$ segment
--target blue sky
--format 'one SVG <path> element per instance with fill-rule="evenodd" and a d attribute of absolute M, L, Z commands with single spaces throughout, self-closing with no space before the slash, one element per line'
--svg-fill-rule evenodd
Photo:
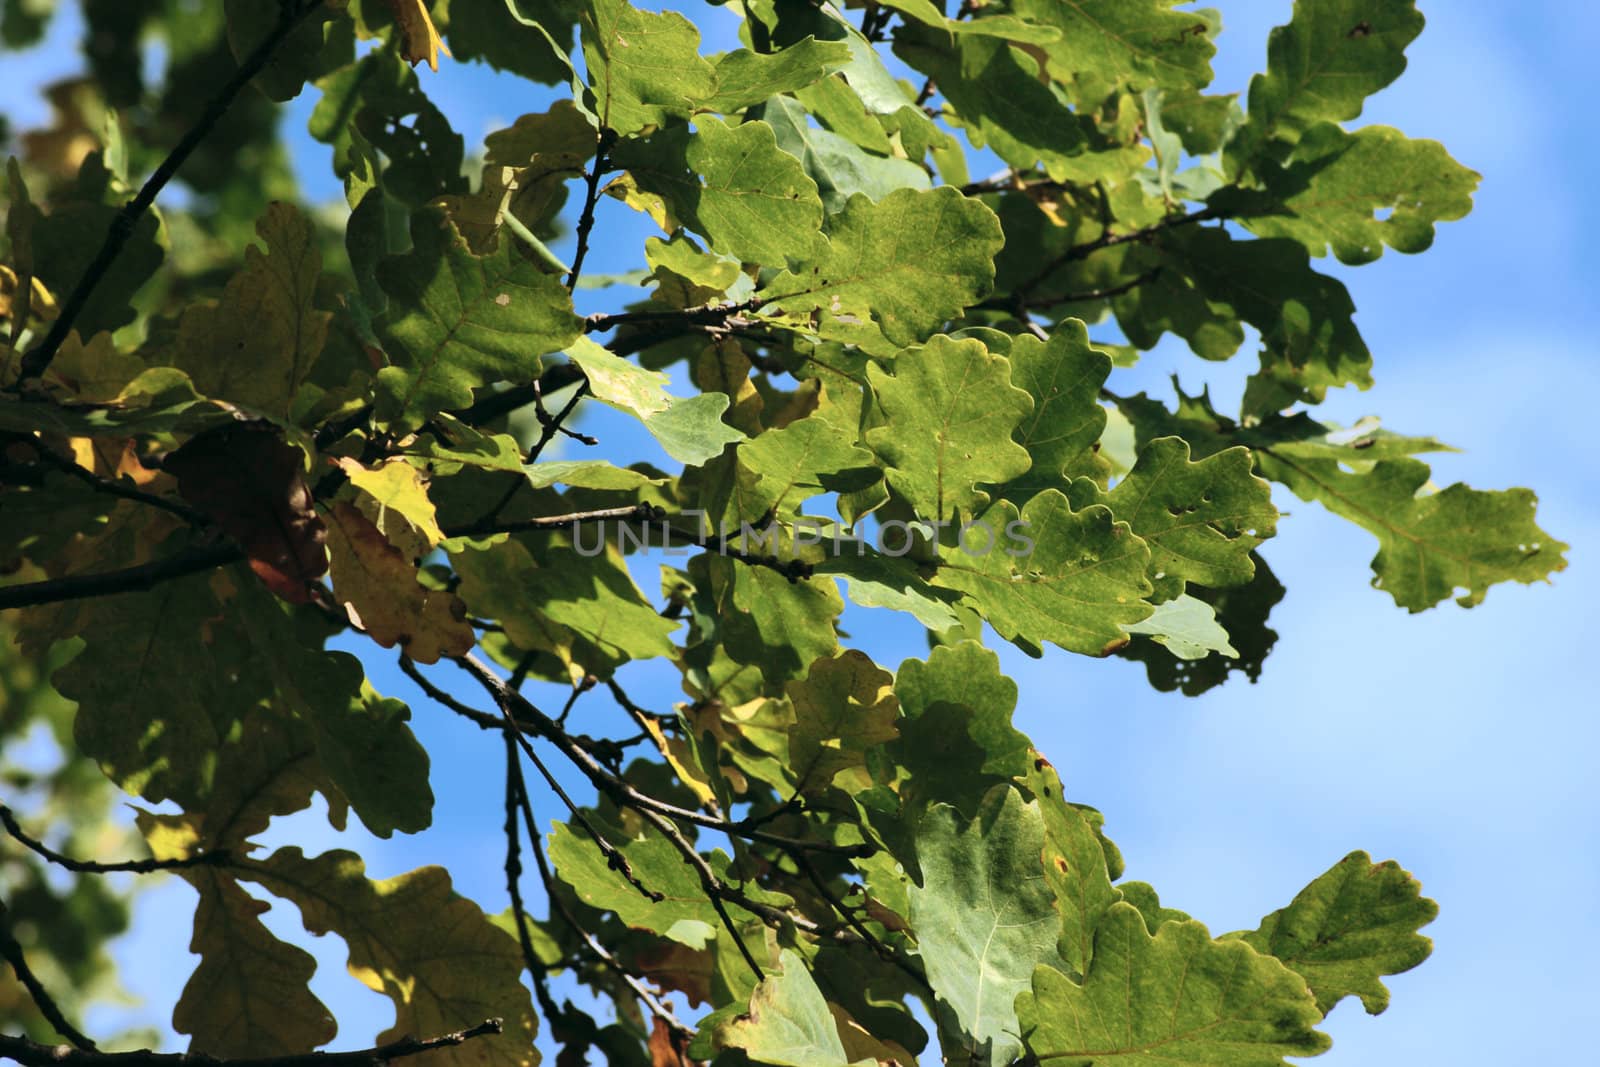
<path fill-rule="evenodd" d="M 1600 39 L 1600 8 L 1572 3 L 1434 3 L 1401 81 L 1370 102 L 1364 118 L 1437 140 L 1484 176 L 1472 216 L 1441 228 L 1433 250 L 1352 269 L 1322 264 L 1349 284 L 1374 361 L 1375 389 L 1334 395 L 1321 411 L 1344 423 L 1379 413 L 1391 429 L 1434 434 L 1464 450 L 1433 459 L 1436 482 L 1495 488 L 1527 484 L 1539 492 L 1541 525 L 1576 548 L 1553 586 L 1496 587 L 1482 606 L 1409 615 L 1367 584 L 1375 543 L 1366 533 L 1285 494 L 1278 503 L 1290 515 L 1263 552 L 1289 592 L 1271 618 L 1280 638 L 1258 685 L 1236 681 L 1197 700 L 1150 690 L 1140 665 L 1050 653 L 1038 661 L 1001 647 L 1002 663 L 1022 689 L 1017 723 L 1056 764 L 1072 798 L 1101 808 L 1136 877 L 1219 932 L 1251 926 L 1352 848 L 1401 861 L 1441 905 L 1432 959 L 1390 983 L 1394 1003 L 1376 1020 L 1348 1000 L 1327 1021 L 1335 1048 L 1315 1062 L 1331 1065 L 1495 1064 L 1569 1060 L 1588 1030 L 1600 984 L 1590 962 L 1600 945 L 1600 830 L 1596 830 L 1596 701 L 1583 665 L 1591 649 L 1600 466 L 1588 440 L 1589 406 L 1600 387 L 1593 340 L 1600 317 L 1587 241 L 1600 227 L 1591 178 L 1600 156 L 1583 116 Z M 434 758 L 435 827 L 420 836 L 383 842 L 333 831 L 313 812 L 274 829 L 274 840 L 361 850 L 378 876 L 437 861 L 488 911 L 502 910 L 499 744 L 427 705 L 382 655 L 367 658 L 380 690 L 413 700 L 417 730 Z M 142 1006 L 101 1011 L 90 1029 L 165 1024 L 190 964 L 174 946 L 187 941 L 190 892 L 173 879 L 140 899 L 135 931 L 116 948 Z M 547 101 L 541 90 L 449 61 L 424 84 L 469 142 Z M 1215 90 L 1243 89 L 1264 62 L 1266 30 L 1288 18 L 1289 0 L 1225 3 Z M 1223 406 L 1237 400 L 1250 356 L 1223 367 L 1202 363 L 1178 347 L 1158 348 L 1115 387 L 1168 397 L 1174 371 L 1191 391 L 1208 381 Z M 342 945 L 323 939 L 315 987 L 342 1020 L 340 1046 L 352 1047 L 391 1021 L 389 1005 L 344 975 Z M 879 611 L 847 615 L 854 643 L 888 665 L 925 652 L 920 630 Z M 605 273 L 639 266 L 644 228 L 619 205 L 605 205 L 589 269 Z M 299 134 L 315 98 L 305 93 L 286 119 L 311 191 L 332 196 L 325 151 Z M 10 85 L 30 83 L 77 65 L 70 32 L 41 54 L 5 61 Z M 645 665 L 623 675 L 636 698 L 662 709 L 679 696 L 672 673 Z M 586 427 L 628 458 L 649 453 L 620 423 L 594 418 Z M 284 933 L 298 932 L 298 916 L 281 904 L 269 918 Z M 44 118 L 19 99 L 17 126 Z M 587 310 L 607 310 L 620 298 L 601 294 Z M 459 686 L 454 669 L 437 668 L 433 677 Z M 693 8 L 720 23 L 726 12 Z"/>

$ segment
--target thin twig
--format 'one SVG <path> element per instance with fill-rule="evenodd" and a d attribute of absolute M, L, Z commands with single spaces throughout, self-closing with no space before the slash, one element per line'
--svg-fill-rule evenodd
<path fill-rule="evenodd" d="M 1144 241 L 1168 230 L 1226 217 L 1221 210 L 1209 207 L 1181 215 L 1171 215 L 1153 224 L 1125 233 L 1113 233 L 1108 230 L 1096 239 L 1069 247 L 1044 265 L 1040 270 L 1013 290 L 1014 297 L 1027 298 L 1035 288 L 1061 267 L 1068 263 L 1083 259 L 1099 250 L 1132 242 Z"/>
<path fill-rule="evenodd" d="M 927 977 L 888 945 L 877 938 L 831 888 L 821 874 L 805 855 L 791 850 L 790 857 L 807 877 L 821 896 L 851 927 L 868 947 L 883 959 L 904 973 L 925 990 L 933 993 L 933 988 Z"/>
<path fill-rule="evenodd" d="M 195 527 L 209 526 L 210 520 L 181 501 L 146 492 L 130 485 L 102 477 L 51 450 L 37 439 L 28 442 L 33 446 L 39 463 L 79 480 L 96 492 L 136 502 L 169 512 Z"/>
<path fill-rule="evenodd" d="M 0 901 L 0 956 L 10 964 L 17 978 L 47 1022 L 79 1051 L 93 1053 L 97 1049 L 94 1042 L 72 1025 L 28 965 L 21 947 L 12 934 L 5 904 Z"/>
<path fill-rule="evenodd" d="M 383 1045 L 361 1050 L 341 1052 L 316 1052 L 267 1057 L 226 1059 L 200 1053 L 158 1053 L 148 1050 L 124 1052 L 105 1052 L 42 1044 L 23 1037 L 0 1034 L 0 1060 L 9 1057 L 25 1067 L 375 1067 L 396 1060 L 462 1044 L 477 1037 L 499 1034 L 503 1031 L 502 1019 L 489 1019 L 470 1028 L 427 1039 L 408 1037 Z"/>
<path fill-rule="evenodd" d="M 505 800 L 505 818 L 506 854 L 504 866 L 509 897 L 525 967 L 529 972 L 541 1010 L 553 1025 L 561 1014 L 549 990 L 548 969 L 535 952 L 520 889 L 520 880 L 522 872 L 518 815 L 519 797 L 525 792 L 517 746 L 511 730 L 504 731 L 506 757 Z"/>
<path fill-rule="evenodd" d="M 604 332 L 621 326 L 645 323 L 718 324 L 747 312 L 759 310 L 766 301 L 752 298 L 738 303 L 713 303 L 682 309 L 646 310 L 607 314 L 599 313 L 588 316 L 584 324 L 585 332 Z"/>
<path fill-rule="evenodd" d="M 582 940 L 592 955 L 619 976 L 647 1006 L 673 1030 L 685 1036 L 692 1035 L 695 1030 L 676 1018 L 672 1011 L 631 971 L 622 964 L 593 934 L 580 924 L 556 889 L 554 876 L 544 852 L 529 799 L 524 788 L 519 797 L 523 820 L 530 842 L 530 847 L 549 902 L 553 910 L 559 912 L 566 923 Z"/>
<path fill-rule="evenodd" d="M 595 209 L 598 201 L 600 180 L 608 169 L 607 153 L 615 136 L 613 130 L 602 128 L 597 135 L 596 155 L 585 175 L 586 185 L 585 200 L 576 229 L 577 244 L 571 269 L 565 283 L 569 292 L 575 289 L 588 252 L 590 234 L 594 225 Z"/>
<path fill-rule="evenodd" d="M 76 319 L 133 234 L 139 222 L 177 171 L 223 117 L 240 91 L 266 66 L 273 54 L 306 16 L 323 5 L 321 0 L 284 0 L 277 24 L 240 64 L 236 71 L 209 102 L 200 117 L 146 181 L 134 198 L 120 210 L 110 227 L 103 244 L 72 290 L 42 343 L 22 357 L 19 368 L 19 384 L 43 375 L 75 324 Z"/>
<path fill-rule="evenodd" d="M 653 903 L 660 903 L 664 898 L 663 894 L 646 886 L 633 872 L 631 864 L 617 847 L 599 832 L 584 810 L 578 806 L 539 757 L 528 738 L 524 736 L 519 721 L 512 713 L 511 705 L 502 702 L 501 706 L 505 722 L 504 733 L 516 742 L 569 812 L 572 818 L 591 839 L 606 860 L 608 868 L 618 873 L 642 896 Z"/>
<path fill-rule="evenodd" d="M 17 821 L 14 811 L 0 802 L 0 822 L 10 836 L 48 861 L 76 873 L 104 874 L 117 872 L 148 873 L 207 865 L 225 865 L 231 858 L 226 850 L 214 850 L 176 859 L 164 860 L 153 858 L 115 862 L 102 862 L 81 860 L 59 853 L 25 832 Z"/>
<path fill-rule="evenodd" d="M 620 805 L 636 808 L 646 807 L 669 818 L 781 848 L 797 847 L 813 851 L 852 857 L 865 857 L 877 851 L 871 844 L 845 845 L 792 838 L 742 826 L 736 822 L 680 807 L 639 792 L 632 785 L 608 771 L 575 739 L 555 725 L 553 720 L 519 693 L 511 689 L 479 660 L 469 654 L 454 660 L 486 690 L 499 706 L 511 705 L 513 719 L 536 735 L 550 741 L 591 780 L 597 789 L 608 794 Z"/>

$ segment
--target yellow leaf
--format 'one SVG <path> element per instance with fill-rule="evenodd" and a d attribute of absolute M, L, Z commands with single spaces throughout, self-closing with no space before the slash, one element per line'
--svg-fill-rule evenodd
<path fill-rule="evenodd" d="M 137 356 L 117 351 L 109 332 L 96 333 L 85 345 L 76 331 L 71 331 L 44 375 L 43 383 L 52 393 L 64 399 L 87 403 L 113 403 L 119 400 L 133 381 L 149 367 Z"/>
<path fill-rule="evenodd" d="M 335 461 L 356 487 L 368 495 L 381 509 L 374 523 L 387 532 L 384 511 L 394 511 L 425 538 L 430 549 L 445 538 L 437 522 L 435 506 L 427 494 L 426 483 L 421 472 L 406 461 L 397 459 L 369 468 L 350 458 L 340 458 Z"/>
<path fill-rule="evenodd" d="M 400 37 L 400 48 L 402 57 L 411 64 L 426 60 L 431 70 L 438 71 L 438 54 L 442 51 L 446 56 L 450 55 L 432 21 L 424 0 L 386 0 L 395 17 Z"/>
<path fill-rule="evenodd" d="M 348 971 L 369 987 L 388 996 L 395 1004 L 395 1024 L 377 1039 L 380 1044 L 407 1035 L 423 1037 L 447 1033 L 496 1017 L 504 1019 L 504 1032 L 413 1058 L 418 1067 L 535 1067 L 540 1057 L 532 1042 L 538 1024 L 527 989 L 521 984 L 522 959 L 515 938 L 486 918 L 476 905 L 453 892 L 448 874 L 440 867 L 426 867 L 383 881 L 368 881 L 361 858 L 344 850 L 307 858 L 296 848 L 284 848 L 263 863 L 250 865 L 251 876 L 274 894 L 292 900 L 300 910 L 306 929 L 318 936 L 333 931 L 349 945 Z"/>
<path fill-rule="evenodd" d="M 473 646 L 475 638 L 472 628 L 465 621 L 465 607 L 460 598 L 447 592 L 425 589 L 418 583 L 416 568 L 348 501 L 340 501 L 334 506 L 328 527 L 331 575 L 336 596 L 345 605 L 352 621 L 385 647 L 401 646 L 409 657 L 421 663 L 434 663 L 442 656 L 461 656 Z"/>

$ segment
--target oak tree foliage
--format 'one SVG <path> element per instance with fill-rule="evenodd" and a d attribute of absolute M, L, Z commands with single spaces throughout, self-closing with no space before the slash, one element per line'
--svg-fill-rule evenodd
<path fill-rule="evenodd" d="M 1374 382 L 1349 291 L 1323 268 L 1427 249 L 1437 224 L 1466 215 L 1478 177 L 1438 144 L 1359 122 L 1365 99 L 1399 77 L 1423 20 L 1410 0 L 1297 0 L 1249 86 L 1210 86 L 1219 14 L 1166 0 L 758 0 L 647 10 L 624 0 L 84 0 L 84 73 L 45 89 L 53 121 L 10 137 L 0 258 L 0 739 L 10 748 L 45 730 L 61 752 L 52 769 L 2 760 L 0 1053 L 34 1063 L 62 1042 L 93 1067 L 83 1009 L 116 988 L 104 945 L 128 920 L 121 871 L 172 871 L 194 889 L 193 970 L 171 1017 L 192 1053 L 276 1062 L 326 1046 L 441 1065 L 530 1065 L 553 1046 L 561 1063 L 852 1065 L 871 1063 L 1275 1064 L 1328 1047 L 1318 1024 L 1346 996 L 1382 1012 L 1385 978 L 1422 961 L 1435 908 L 1403 868 L 1352 852 L 1253 930 L 1219 936 L 1128 880 L 1104 820 L 1011 722 L 1020 696 L 988 646 L 1143 661 L 1155 686 L 1194 693 L 1260 672 L 1273 642 L 1275 483 L 1373 534 L 1372 585 L 1412 613 L 1560 571 L 1565 547 L 1537 526 L 1532 492 L 1434 485 L 1421 455 L 1448 447 L 1433 439 L 1318 419 L 1327 391 Z M 428 827 L 435 793 L 412 720 L 449 715 L 504 739 L 504 809 L 506 899 L 468 900 L 436 865 L 375 879 L 356 853 L 257 845 L 272 821 L 318 804 L 382 837 Z M 346 1035 L 309 985 L 315 961 L 260 918 L 266 902 L 347 947 L 351 977 L 394 1001 L 389 1032 Z M 1241 411 L 1179 392 L 1177 405 L 1119 388 L 1119 373 L 1169 333 L 1204 360 L 1251 360 Z M 470 62 L 554 88 L 554 102 L 471 144 L 434 103 Z M 295 190 L 281 103 L 299 96 L 345 190 L 344 203 L 311 207 Z M 880 665 L 839 629 L 846 602 L 912 617 L 929 636 L 925 657 Z M 593 272 L 607 220 L 631 209 L 650 230 L 621 278 Z M 53 0 L 8 0 L 0 40 L 27 47 L 58 17 Z M 364 668 L 395 657 L 429 696 L 420 708 L 379 693 Z M 601 405 L 638 429 L 586 449 L 583 413 Z M 612 1022 L 571 1005 L 575 983 L 616 1005 Z M 646 691 L 632 680 L 645 660 L 680 682 Z M 116 801 L 133 804 L 142 841 L 107 820 Z M 614 703 L 613 732 L 566 712 Z M 586 786 L 544 804 L 551 769 Z M 659 567 L 638 539 L 687 549 Z"/>

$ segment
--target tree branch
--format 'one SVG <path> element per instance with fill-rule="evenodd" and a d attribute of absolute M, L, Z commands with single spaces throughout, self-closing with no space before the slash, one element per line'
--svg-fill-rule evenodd
<path fill-rule="evenodd" d="M 75 859 L 55 851 L 24 831 L 17 820 L 14 811 L 0 802 L 0 822 L 10 836 L 48 861 L 76 873 L 104 874 L 117 872 L 146 873 L 207 865 L 223 865 L 229 862 L 230 856 L 226 850 L 216 850 L 171 860 L 163 860 L 152 858 L 108 863 Z"/>
<path fill-rule="evenodd" d="M 575 288 L 588 252 L 590 234 L 594 225 L 595 209 L 598 201 L 600 180 L 608 169 L 607 153 L 615 136 L 613 131 L 602 127 L 597 136 L 595 159 L 585 174 L 586 184 L 585 200 L 576 229 L 577 243 L 572 266 L 565 283 L 569 292 Z"/>
<path fill-rule="evenodd" d="M 93 1053 L 96 1048 L 95 1043 L 72 1025 L 28 965 L 21 947 L 12 934 L 5 904 L 0 901 L 0 956 L 10 964 L 20 984 L 24 987 L 46 1021 L 79 1051 Z M 0 1052 L 4 1052 L 4 1046 L 0 1044 Z"/>
<path fill-rule="evenodd" d="M 169 512 L 196 528 L 208 525 L 210 520 L 181 501 L 153 494 L 100 476 L 67 458 L 57 454 L 36 438 L 23 438 L 34 450 L 38 463 L 79 480 L 96 492 L 136 502 Z"/>
<path fill-rule="evenodd" d="M 164 582 L 220 567 L 244 559 L 244 552 L 230 542 L 188 549 L 169 557 L 114 571 L 65 576 L 61 578 L 0 587 L 0 610 L 150 589 Z"/>
<path fill-rule="evenodd" d="M 506 754 L 505 807 L 504 831 L 506 838 L 506 855 L 504 865 L 508 894 L 525 967 L 529 972 L 541 1010 L 553 1026 L 561 1013 L 549 990 L 548 969 L 534 950 L 520 888 L 520 879 L 523 870 L 520 857 L 520 834 L 517 810 L 520 798 L 526 794 L 516 744 L 510 730 L 504 732 Z"/>
<path fill-rule="evenodd" d="M 502 1019 L 490 1019 L 469 1028 L 429 1039 L 405 1038 L 383 1045 L 361 1050 L 341 1052 L 316 1052 L 269 1057 L 225 1059 L 200 1053 L 158 1053 L 147 1050 L 124 1052 L 106 1052 L 47 1045 L 16 1036 L 0 1035 L 0 1058 L 9 1057 L 25 1067 L 376 1067 L 396 1060 L 458 1045 L 477 1037 L 502 1033 Z"/>
<path fill-rule="evenodd" d="M 79 279 L 41 344 L 24 355 L 20 362 L 18 384 L 39 377 L 48 368 L 96 287 L 107 273 L 135 231 L 136 226 L 177 171 L 222 118 L 240 91 L 266 66 L 275 51 L 307 15 L 322 6 L 322 0 L 283 0 L 279 22 L 237 68 L 235 73 L 208 103 L 203 113 L 142 186 L 138 193 L 116 216 L 99 251 Z"/>
<path fill-rule="evenodd" d="M 1132 242 L 1145 241 L 1162 232 L 1215 219 L 1226 218 L 1225 214 L 1218 209 L 1208 207 L 1181 215 L 1171 215 L 1157 222 L 1133 231 L 1117 234 L 1108 230 L 1096 239 L 1070 247 L 1048 262 L 1035 274 L 1015 288 L 1013 295 L 1025 300 L 1034 289 L 1058 269 L 1068 263 L 1083 259 L 1099 250 Z"/>
<path fill-rule="evenodd" d="M 646 310 L 608 314 L 593 314 L 587 317 L 584 324 L 585 332 L 604 332 L 620 326 L 645 323 L 718 324 L 747 312 L 757 311 L 766 301 L 752 298 L 738 303 L 716 303 L 681 309 Z"/>
<path fill-rule="evenodd" d="M 676 1018 L 673 1012 L 651 990 L 646 987 L 636 974 L 627 968 L 589 931 L 580 924 L 556 890 L 553 873 L 545 856 L 528 796 L 524 788 L 519 797 L 523 821 L 547 899 L 553 910 L 559 912 L 566 923 L 580 938 L 593 956 L 619 976 L 656 1016 L 660 1018 L 673 1030 L 683 1036 L 692 1036 L 695 1030 Z"/>
<path fill-rule="evenodd" d="M 161 583 L 236 562 L 244 558 L 243 550 L 230 543 L 193 547 L 166 558 L 119 570 L 78 575 L 0 587 L 0 610 L 150 589 Z M 657 510 L 648 505 L 630 505 L 622 507 L 533 518 L 503 523 L 483 522 L 445 527 L 445 537 L 479 537 L 502 533 L 516 533 L 556 529 L 587 521 L 659 518 Z"/>

